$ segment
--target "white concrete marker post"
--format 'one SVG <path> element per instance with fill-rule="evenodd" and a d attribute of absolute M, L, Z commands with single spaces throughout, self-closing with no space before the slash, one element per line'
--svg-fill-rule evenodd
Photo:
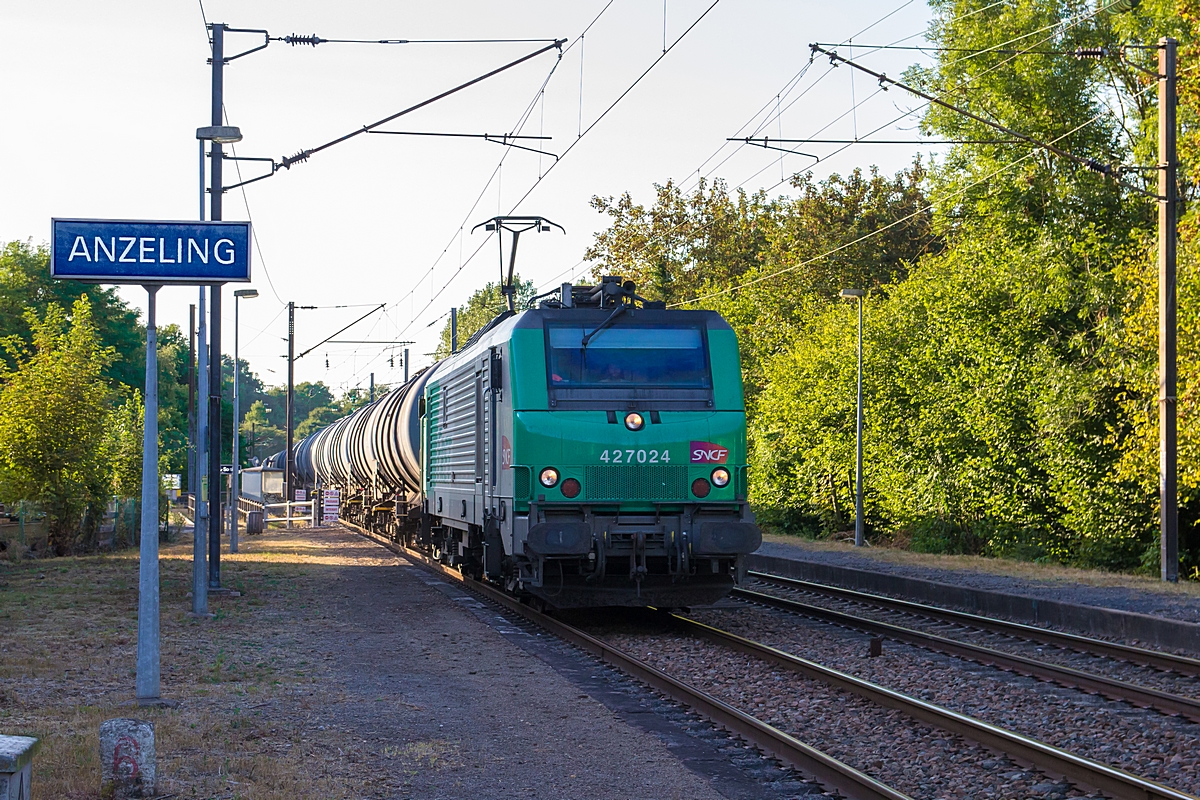
<path fill-rule="evenodd" d="M 158 460 L 158 385 L 156 318 L 156 296 L 159 286 L 147 284 L 148 304 L 146 335 L 145 402 L 141 505 L 138 628 L 136 693 L 139 704 L 156 704 L 160 698 L 160 632 L 159 533 L 158 509 L 159 487 Z"/>

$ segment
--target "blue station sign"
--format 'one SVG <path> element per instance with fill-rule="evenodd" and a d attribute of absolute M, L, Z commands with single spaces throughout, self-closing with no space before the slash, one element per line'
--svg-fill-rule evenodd
<path fill-rule="evenodd" d="M 77 219 L 52 219 L 51 277 L 117 284 L 156 284 L 171 283 L 194 284 L 250 281 L 250 222 L 148 221 Z"/>

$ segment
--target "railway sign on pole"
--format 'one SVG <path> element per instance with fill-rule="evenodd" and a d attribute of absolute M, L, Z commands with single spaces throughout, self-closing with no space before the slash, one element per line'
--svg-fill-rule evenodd
<path fill-rule="evenodd" d="M 325 489 L 323 492 L 323 503 L 322 514 L 325 521 L 330 522 L 337 522 L 339 516 L 340 496 L 339 490 L 335 489 Z"/>
<path fill-rule="evenodd" d="M 158 387 L 156 309 L 156 293 L 163 284 L 214 284 L 250 281 L 250 224 L 246 222 L 197 222 L 73 219 L 52 219 L 51 274 L 53 278 L 110 284 L 140 284 L 148 291 L 143 459 L 142 514 L 140 533 L 138 626 L 136 692 L 139 705 L 160 704 L 160 594 L 158 536 L 158 501 L 160 484 L 158 470 Z"/>
<path fill-rule="evenodd" d="M 196 221 L 152 221 L 73 219 L 52 219 L 51 277 L 114 284 L 199 284 L 250 281 L 250 222 Z"/>

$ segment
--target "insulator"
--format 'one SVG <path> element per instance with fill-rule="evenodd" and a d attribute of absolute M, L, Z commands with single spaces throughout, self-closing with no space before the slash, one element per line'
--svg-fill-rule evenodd
<path fill-rule="evenodd" d="M 1107 49 L 1103 47 L 1078 47 L 1074 53 L 1075 57 L 1079 59 L 1089 59 L 1098 60 L 1107 57 L 1109 54 Z"/>
<path fill-rule="evenodd" d="M 293 164 L 306 161 L 311 154 L 310 151 L 305 150 L 289 157 L 282 157 L 279 166 L 289 169 Z"/>
<path fill-rule="evenodd" d="M 319 44 L 328 41 L 319 37 L 315 34 L 305 36 L 303 35 L 291 34 L 283 38 L 285 42 L 292 46 L 303 45 L 315 46 Z"/>

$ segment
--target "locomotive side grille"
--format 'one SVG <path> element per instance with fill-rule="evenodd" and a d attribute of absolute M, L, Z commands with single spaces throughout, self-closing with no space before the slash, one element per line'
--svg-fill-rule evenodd
<path fill-rule="evenodd" d="M 514 480 L 514 499 L 519 500 L 526 500 L 530 498 L 531 484 L 531 469 L 526 466 L 516 465 L 512 467 Z"/>
<path fill-rule="evenodd" d="M 657 500 L 678 501 L 687 499 L 687 467 L 682 466 L 646 465 L 628 465 L 624 466 L 591 466 L 586 468 L 585 492 L 587 500 Z"/>
<path fill-rule="evenodd" d="M 475 373 L 468 367 L 447 378 L 436 387 L 439 402 L 435 404 L 431 393 L 429 441 L 430 453 L 428 461 L 430 474 L 428 481 L 436 485 L 454 485 L 462 488 L 474 487 L 476 474 L 476 440 L 477 430 L 475 394 Z"/>

